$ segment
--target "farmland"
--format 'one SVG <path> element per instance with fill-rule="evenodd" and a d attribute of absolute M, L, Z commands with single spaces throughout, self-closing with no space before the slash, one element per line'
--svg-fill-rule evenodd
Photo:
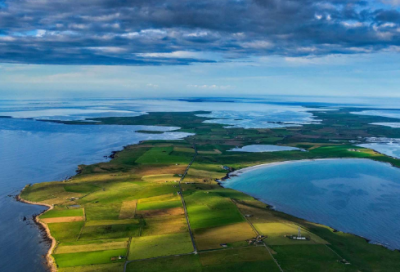
<path fill-rule="evenodd" d="M 198 113 L 152 113 L 138 117 L 100 118 L 82 125 L 114 124 L 175 126 L 194 134 L 180 141 L 146 141 L 127 147 L 108 162 L 79 166 L 80 173 L 69 180 L 28 185 L 21 193 L 21 199 L 50 205 L 54 208 L 40 216 L 39 220 L 48 227 L 57 244 L 51 254 L 59 271 L 116 271 L 164 271 L 282 271 L 368 271 L 395 271 L 400 265 L 400 254 L 368 243 L 362 238 L 347 234 L 272 210 L 265 204 L 243 193 L 221 187 L 219 181 L 231 171 L 258 164 L 291 160 L 329 158 L 367 158 L 400 166 L 400 161 L 365 148 L 355 147 L 353 143 L 363 137 L 377 136 L 400 137 L 399 131 L 369 124 L 373 122 L 392 121 L 388 118 L 351 115 L 349 110 L 314 112 L 321 123 L 288 128 L 270 129 L 255 129 L 225 128 L 220 124 L 204 123 L 206 118 L 197 116 Z M 260 143 L 277 144 L 302 148 L 308 152 L 292 151 L 261 153 L 227 152 L 234 147 Z M 302 241 L 290 240 L 287 236 L 296 235 L 299 227 L 308 240 Z M 79 121 L 66 121 L 65 125 L 75 123 Z M 350 265 L 343 263 L 344 258 Z"/>

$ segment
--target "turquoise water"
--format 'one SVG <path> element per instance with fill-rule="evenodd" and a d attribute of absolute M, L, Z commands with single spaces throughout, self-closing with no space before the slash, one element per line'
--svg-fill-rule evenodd
<path fill-rule="evenodd" d="M 330 226 L 335 229 L 364 237 L 375 243 L 379 243 L 391 249 L 400 249 L 400 169 L 392 167 L 388 164 L 359 159 L 333 159 L 331 160 L 302 161 L 279 164 L 263 167 L 255 168 L 251 171 L 245 171 L 237 176 L 230 179 L 224 183 L 225 187 L 235 189 L 249 194 L 273 206 L 278 210 L 314 222 Z"/>

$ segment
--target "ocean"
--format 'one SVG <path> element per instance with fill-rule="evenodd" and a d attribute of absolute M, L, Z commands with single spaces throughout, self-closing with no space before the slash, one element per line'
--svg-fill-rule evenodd
<path fill-rule="evenodd" d="M 244 192 L 272 206 L 277 210 L 314 222 L 329 226 L 335 229 L 364 237 L 374 243 L 381 244 L 391 249 L 400 249 L 400 169 L 393 167 L 389 164 L 362 159 L 327 159 L 329 160 L 297 161 L 262 166 L 237 172 L 242 173 L 224 182 L 222 186 Z"/>
<path fill-rule="evenodd" d="M 193 102 L 173 100 L 81 99 L 64 99 L 59 100 L 0 100 L 0 115 L 14 118 L 0 118 L 0 219 L 1 217 L 0 230 L 2 234 L 0 238 L 0 270 L 9 272 L 18 271 L 47 271 L 43 257 L 49 248 L 32 219 L 34 215 L 44 211 L 45 207 L 24 204 L 16 201 L 14 197 L 28 184 L 48 181 L 63 180 L 75 174 L 78 164 L 90 164 L 107 160 L 112 151 L 120 150 L 126 145 L 149 139 L 179 139 L 189 134 L 174 132 L 174 128 L 137 126 L 75 125 L 66 125 L 38 120 L 82 120 L 86 118 L 114 116 L 136 116 L 156 111 L 190 111 L 205 110 L 212 111 L 210 116 L 221 119 L 227 126 L 266 127 L 281 127 L 286 125 L 275 123 L 280 121 L 298 125 L 313 122 L 313 116 L 304 107 L 266 104 L 257 104 L 257 108 L 253 104 L 237 101 L 234 108 L 231 102 Z M 162 134 L 149 134 L 137 133 L 136 130 L 157 130 L 166 131 Z"/>

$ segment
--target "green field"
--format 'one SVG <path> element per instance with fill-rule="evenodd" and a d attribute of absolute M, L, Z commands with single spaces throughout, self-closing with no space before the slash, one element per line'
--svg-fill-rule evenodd
<path fill-rule="evenodd" d="M 51 210 L 42 215 L 40 218 L 44 219 L 45 218 L 65 217 L 83 216 L 83 209 L 67 209 L 63 210 L 59 209 L 55 209 Z"/>
<path fill-rule="evenodd" d="M 129 260 L 146 259 L 155 257 L 182 254 L 193 252 L 192 244 L 188 233 L 178 233 L 174 234 L 169 234 L 157 236 L 151 236 L 132 238 L 130 246 L 129 256 Z"/>
<path fill-rule="evenodd" d="M 127 267 L 127 272 L 145 271 L 148 272 L 157 272 L 161 271 L 168 272 L 182 271 L 193 272 L 201 272 L 202 268 L 197 255 L 183 255 L 185 256 L 174 257 L 176 256 L 161 258 L 156 260 L 149 260 L 137 261 L 129 263 Z"/>
<path fill-rule="evenodd" d="M 70 222 L 68 223 L 52 223 L 48 224 L 48 226 L 50 230 L 52 235 L 57 241 L 62 242 L 72 242 L 77 240 L 80 232 L 84 224 L 84 222 Z"/>
<path fill-rule="evenodd" d="M 79 240 L 109 239 L 116 238 L 131 237 L 135 237 L 140 235 L 141 224 L 115 224 L 117 225 L 95 226 L 86 226 L 82 229 Z"/>
<path fill-rule="evenodd" d="M 400 130 L 370 124 L 376 122 L 395 122 L 395 119 L 350 114 L 354 109 L 340 109 L 336 111 L 315 111 L 314 116 L 322 122 L 296 127 L 265 129 L 226 128 L 221 124 L 204 123 L 208 118 L 197 116 L 208 112 L 151 113 L 135 117 L 99 118 L 92 125 L 152 125 L 181 127 L 179 131 L 194 133 L 182 140 L 170 141 L 166 140 L 146 141 L 127 147 L 108 162 L 79 166 L 80 173 L 69 180 L 61 182 L 47 182 L 26 186 L 20 195 L 23 199 L 54 206 L 53 210 L 44 213 L 41 217 L 48 226 L 57 243 L 53 256 L 59 271 L 68 272 L 122 272 L 126 259 L 110 259 L 120 255 L 128 257 L 127 271 L 208 271 L 280 271 L 273 257 L 286 272 L 312 271 L 321 272 L 338 271 L 397 272 L 400 265 L 400 253 L 367 243 L 364 239 L 344 233 L 272 210 L 265 204 L 241 192 L 222 188 L 217 181 L 225 177 L 228 172 L 257 164 L 294 160 L 329 158 L 364 158 L 389 163 L 400 168 L 400 161 L 365 148 L 353 146 L 364 141 L 364 137 L 381 137 L 400 138 Z M 228 152 L 234 147 L 261 143 L 300 147 L 308 152 L 294 151 L 257 153 Z M 308 241 L 294 241 L 284 236 L 296 234 L 299 227 Z M 55 220 L 68 221 L 66 217 L 82 220 L 78 222 L 50 223 Z M 75 124 L 86 125 L 90 122 L 67 121 L 63 124 Z M 265 236 L 262 241 L 255 242 L 256 233 Z M 182 177 L 192 158 L 194 160 L 186 176 Z M 198 254 L 193 254 L 192 233 Z M 181 194 L 188 210 L 186 214 L 183 208 Z M 351 264 L 345 265 L 340 258 L 347 260 Z M 191 225 L 190 233 L 185 214 Z M 271 249 L 272 255 L 268 252 L 266 245 Z"/>
<path fill-rule="evenodd" d="M 263 271 L 279 272 L 280 271 L 274 262 L 272 258 L 265 247 L 247 247 L 249 248 L 232 249 L 219 251 L 215 252 L 211 252 L 200 254 L 200 261 L 203 266 L 203 271 L 211 272 L 212 271 L 248 271 L 252 272 Z"/>
<path fill-rule="evenodd" d="M 196 191 L 194 192 L 188 192 L 185 196 L 190 221 L 193 229 L 202 228 L 207 228 L 221 226 L 244 221 L 243 217 L 241 216 L 236 207 L 230 200 L 219 195 L 211 192 L 208 193 L 204 191 Z"/>
<path fill-rule="evenodd" d="M 96 251 L 116 249 L 124 248 L 126 249 L 128 245 L 128 238 L 121 238 L 123 239 L 101 240 L 94 240 L 89 242 L 87 241 L 81 241 L 66 243 L 62 243 L 56 247 L 54 253 L 57 254 L 71 253 L 84 252 Z"/>
<path fill-rule="evenodd" d="M 55 254 L 53 255 L 57 263 L 58 267 L 68 267 L 79 266 L 99 264 L 114 262 L 123 262 L 126 260 L 124 259 L 119 260 L 117 257 L 113 262 L 111 258 L 114 257 L 122 256 L 126 257 L 127 248 L 122 249 L 117 249 L 100 251 L 88 252 L 71 253 L 63 254 Z"/>
<path fill-rule="evenodd" d="M 122 262 L 116 262 L 118 263 L 114 263 L 95 265 L 77 266 L 71 267 L 59 268 L 58 271 L 63 272 L 123 272 L 124 263 Z"/>
<path fill-rule="evenodd" d="M 276 257 L 278 261 L 282 267 L 285 271 L 299 271 L 303 272 L 314 271 L 341 272 L 339 271 L 359 271 L 356 267 L 339 262 L 340 258 L 334 253 L 324 245 L 296 245 L 294 246 L 273 246 L 272 249 L 277 252 Z"/>

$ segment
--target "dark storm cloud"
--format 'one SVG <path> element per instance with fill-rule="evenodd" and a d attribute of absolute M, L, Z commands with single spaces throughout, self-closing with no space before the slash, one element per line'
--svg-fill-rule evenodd
<path fill-rule="evenodd" d="M 370 1 L 346 0 L 300 0 L 296 1 L 280 0 L 199 0 L 195 1 L 181 0 L 87 0 L 83 1 L 61 0 L 0 0 L 0 61 L 15 63 L 64 64 L 106 64 L 139 65 L 187 64 L 195 62 L 221 61 L 252 56 L 278 55 L 289 56 L 299 56 L 372 52 L 400 46 L 400 13 L 395 9 Z"/>

